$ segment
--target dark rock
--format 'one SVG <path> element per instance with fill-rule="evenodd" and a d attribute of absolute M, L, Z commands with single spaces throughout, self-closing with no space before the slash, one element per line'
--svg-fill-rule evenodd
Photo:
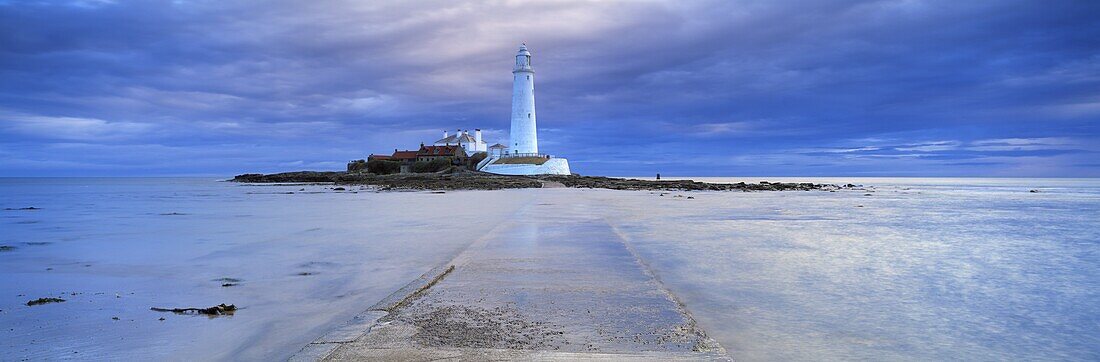
<path fill-rule="evenodd" d="M 454 167 L 435 173 L 414 173 L 383 175 L 364 173 L 330 172 L 315 172 L 301 171 L 266 175 L 260 174 L 244 174 L 236 176 L 232 181 L 251 183 L 333 183 L 345 185 L 372 185 L 379 191 L 392 190 L 490 190 L 520 188 L 541 188 L 544 181 L 557 182 L 569 187 L 580 188 L 599 188 L 619 190 L 703 191 L 792 191 L 834 189 L 839 187 L 832 185 L 805 183 L 786 183 L 764 182 L 757 184 L 738 183 L 734 184 L 722 184 L 699 182 L 690 180 L 656 181 L 586 176 L 564 175 L 520 176 L 497 175 Z"/>
<path fill-rule="evenodd" d="M 542 180 L 560 182 L 568 187 L 585 188 L 600 188 L 620 190 L 650 190 L 673 191 L 786 191 L 817 190 L 836 186 L 810 183 L 780 183 L 764 182 L 757 184 L 748 184 L 744 183 L 728 184 L 708 183 L 689 180 L 657 181 L 612 178 L 606 177 L 580 176 L 545 175 L 536 177 Z"/>
<path fill-rule="evenodd" d="M 348 174 L 344 172 L 325 172 L 303 171 L 291 172 L 267 175 L 261 174 L 245 174 L 234 177 L 233 181 L 238 182 L 272 183 L 289 182 L 307 182 L 311 183 L 324 182 L 335 182 L 339 176 Z"/>

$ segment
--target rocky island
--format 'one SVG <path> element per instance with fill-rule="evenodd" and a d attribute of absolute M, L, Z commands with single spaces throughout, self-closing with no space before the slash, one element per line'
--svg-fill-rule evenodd
<path fill-rule="evenodd" d="M 835 185 L 808 183 L 779 183 L 763 181 L 756 183 L 710 183 L 688 180 L 646 180 L 592 176 L 568 175 L 547 175 L 525 176 L 502 175 L 466 170 L 456 167 L 451 169 L 432 173 L 406 173 L 382 175 L 367 173 L 333 171 L 329 172 L 304 171 L 268 174 L 244 174 L 234 177 L 231 181 L 246 183 L 329 183 L 343 185 L 360 185 L 375 186 L 382 190 L 490 190 L 520 188 L 566 187 L 575 188 L 596 188 L 622 190 L 691 191 L 799 191 L 836 189 L 841 187 Z"/>

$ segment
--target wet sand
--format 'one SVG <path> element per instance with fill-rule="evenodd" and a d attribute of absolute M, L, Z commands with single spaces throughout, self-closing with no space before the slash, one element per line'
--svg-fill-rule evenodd
<path fill-rule="evenodd" d="M 659 282 L 612 225 L 592 211 L 595 205 L 553 204 L 556 195 L 569 190 L 546 190 L 511 220 L 505 221 L 452 260 L 375 305 L 351 321 L 306 346 L 291 360 L 344 360 L 367 359 L 394 360 L 475 359 L 541 359 L 574 360 L 580 359 L 727 360 L 726 351 L 697 325 L 688 310 Z"/>

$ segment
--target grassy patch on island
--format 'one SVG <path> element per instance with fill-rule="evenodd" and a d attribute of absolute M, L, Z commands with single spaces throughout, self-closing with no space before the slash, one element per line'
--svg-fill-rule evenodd
<path fill-rule="evenodd" d="M 540 165 L 549 160 L 543 157 L 510 157 L 508 158 L 501 158 L 494 162 L 494 164 L 527 164 Z"/>

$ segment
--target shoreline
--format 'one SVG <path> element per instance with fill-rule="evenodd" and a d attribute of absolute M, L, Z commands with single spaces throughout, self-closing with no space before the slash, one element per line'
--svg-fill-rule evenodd
<path fill-rule="evenodd" d="M 656 181 L 598 176 L 562 175 L 522 176 L 501 175 L 472 171 L 428 173 L 414 173 L 383 175 L 341 172 L 298 171 L 270 174 L 240 174 L 229 181 L 244 183 L 329 183 L 340 185 L 365 185 L 376 186 L 383 190 L 498 190 L 502 189 L 558 187 L 624 190 L 669 191 L 791 191 L 834 190 L 857 187 L 851 184 L 840 186 L 831 184 L 767 182 L 751 183 L 712 183 L 689 180 L 662 180 Z"/>

